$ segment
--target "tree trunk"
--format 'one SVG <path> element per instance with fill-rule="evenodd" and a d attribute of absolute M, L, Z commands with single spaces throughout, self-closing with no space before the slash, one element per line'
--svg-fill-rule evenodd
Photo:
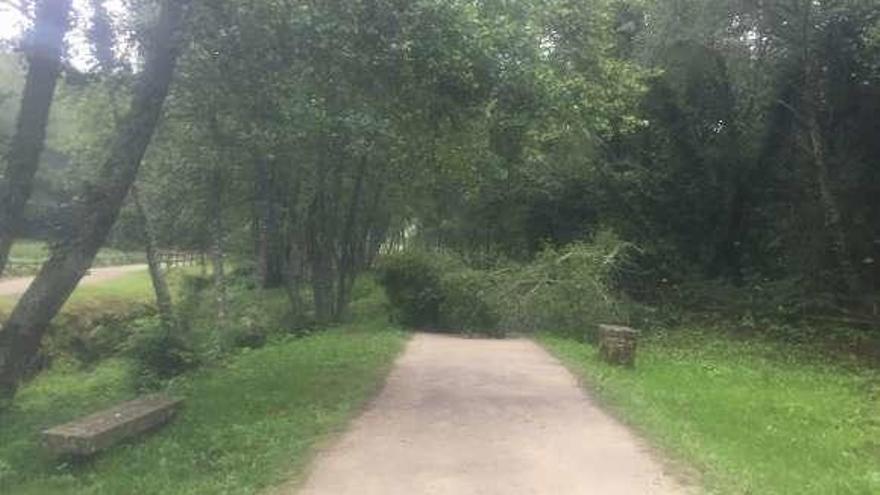
<path fill-rule="evenodd" d="M 269 163 L 266 158 L 260 157 L 256 159 L 256 170 L 258 217 L 257 225 L 258 231 L 258 243 L 259 277 L 261 287 L 265 289 L 280 287 L 283 282 L 283 246 L 278 218 L 276 196 L 272 182 L 272 171 Z"/>
<path fill-rule="evenodd" d="M 299 315 L 303 313 L 303 303 L 301 295 L 301 287 L 303 262 L 300 244 L 300 240 L 295 237 L 298 237 L 291 234 L 285 264 L 285 287 L 291 307 L 292 314 Z"/>
<path fill-rule="evenodd" d="M 0 332 L 0 402 L 10 401 L 13 397 L 20 379 L 37 353 L 45 330 L 93 262 L 94 258 L 110 231 L 133 182 L 157 124 L 171 83 L 182 40 L 181 27 L 187 11 L 188 2 L 183 0 L 166 0 L 162 4 L 153 42 L 143 71 L 139 79 L 129 111 L 122 121 L 110 149 L 109 156 L 98 175 L 99 181 L 84 193 L 81 213 L 72 236 L 55 249 L 37 276 L 17 304 Z"/>
<path fill-rule="evenodd" d="M 38 3 L 34 27 L 24 47 L 28 62 L 28 69 L 15 130 L 7 154 L 7 168 L 0 181 L 0 276 L 8 261 L 9 253 L 26 204 L 32 192 L 34 179 L 44 145 L 50 109 L 61 68 L 61 58 L 64 36 L 68 28 L 71 0 L 44 0 Z"/>
<path fill-rule="evenodd" d="M 367 157 L 363 156 L 359 165 L 355 181 L 339 248 L 340 253 L 337 272 L 337 296 L 335 308 L 335 317 L 338 319 L 343 317 L 351 298 L 351 292 L 357 270 L 359 246 L 363 245 L 356 232 L 358 219 L 357 212 L 361 208 L 364 180 L 367 167 Z"/>
<path fill-rule="evenodd" d="M 334 298 L 333 286 L 334 282 L 333 271 L 333 245 L 330 235 L 332 223 L 327 206 L 326 166 L 319 165 L 315 197 L 310 208 L 307 233 L 315 315 L 316 321 L 323 324 L 331 321 L 334 314 L 333 308 Z"/>
<path fill-rule="evenodd" d="M 804 11 L 803 33 L 803 105 L 805 109 L 802 124 L 805 128 L 807 145 L 812 156 L 820 203 L 824 211 L 825 225 L 831 235 L 831 246 L 844 288 L 848 295 L 856 295 L 859 291 L 860 282 L 850 254 L 838 199 L 831 184 L 831 178 L 826 157 L 824 137 L 819 119 L 821 110 L 825 104 L 825 96 L 822 83 L 822 68 L 817 57 L 810 51 L 811 41 L 808 32 L 813 21 L 813 3 L 806 2 Z"/>
<path fill-rule="evenodd" d="M 100 69 L 103 73 L 108 74 L 113 70 L 117 63 L 115 54 L 113 50 L 115 42 L 111 18 L 104 4 L 104 0 L 90 0 L 90 6 L 92 10 L 92 25 L 88 32 L 88 37 L 92 47 L 92 53 L 96 60 Z"/>
<path fill-rule="evenodd" d="M 299 315 L 303 314 L 304 306 L 301 294 L 301 285 L 304 273 L 304 266 L 302 226 L 297 208 L 300 194 L 300 180 L 296 179 L 291 191 L 286 195 L 287 203 L 287 216 L 284 223 L 287 227 L 287 239 L 283 273 L 285 286 L 291 307 L 292 314 Z"/>
<path fill-rule="evenodd" d="M 849 250 L 838 200 L 831 185 L 831 179 L 826 159 L 824 143 L 820 128 L 814 110 L 810 109 L 806 117 L 806 122 L 810 147 L 813 157 L 820 202 L 824 211 L 825 225 L 831 236 L 832 248 L 845 288 L 849 295 L 858 294 L 860 283 Z"/>
<path fill-rule="evenodd" d="M 227 293 L 224 262 L 225 252 L 223 234 L 222 208 L 223 184 L 222 170 L 216 165 L 211 177 L 211 200 L 212 206 L 211 211 L 213 216 L 211 225 L 212 245 L 211 254 L 216 304 L 217 319 L 221 324 L 225 323 L 227 312 Z"/>
<path fill-rule="evenodd" d="M 378 181 L 367 211 L 370 216 L 370 220 L 365 222 L 363 235 L 362 258 L 361 262 L 363 267 L 370 267 L 374 262 L 386 238 L 390 224 L 391 218 L 387 211 L 382 210 L 381 207 L 384 190 L 384 182 L 380 180 Z"/>
<path fill-rule="evenodd" d="M 132 186 L 131 195 L 141 222 L 144 238 L 146 256 L 151 280 L 154 290 L 160 320 L 164 331 L 168 334 L 172 334 L 176 327 L 172 298 L 159 259 L 155 239 L 155 233 L 141 201 L 137 186 Z"/>
<path fill-rule="evenodd" d="M 332 252 L 332 244 L 329 240 L 326 228 L 326 211 L 324 193 L 321 192 L 315 202 L 310 221 L 311 225 L 309 236 L 309 252 L 311 263 L 311 276 L 316 321 L 323 324 L 332 320 L 334 313 L 334 307 Z"/>

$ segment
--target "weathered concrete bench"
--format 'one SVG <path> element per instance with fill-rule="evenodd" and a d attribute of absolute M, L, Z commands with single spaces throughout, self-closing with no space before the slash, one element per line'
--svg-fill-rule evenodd
<path fill-rule="evenodd" d="M 151 395 L 117 405 L 114 407 L 44 431 L 43 436 L 43 443 L 49 451 L 57 455 L 66 455 L 85 456 L 92 455 L 113 445 L 124 439 L 131 437 L 164 424 L 175 414 L 182 400 L 159 395 Z"/>
<path fill-rule="evenodd" d="M 603 360 L 612 364 L 628 366 L 633 366 L 635 362 L 637 343 L 639 332 L 631 328 L 623 326 L 599 324 L 598 341 L 598 345 L 599 353 Z"/>

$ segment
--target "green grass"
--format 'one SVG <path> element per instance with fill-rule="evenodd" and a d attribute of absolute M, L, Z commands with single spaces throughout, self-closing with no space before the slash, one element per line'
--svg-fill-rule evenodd
<path fill-rule="evenodd" d="M 303 338 L 279 339 L 259 350 L 244 351 L 227 360 L 223 366 L 207 368 L 171 383 L 170 392 L 186 398 L 186 404 L 179 417 L 168 427 L 137 442 L 121 445 L 80 466 L 58 463 L 42 455 L 37 442 L 39 429 L 56 424 L 131 396 L 131 367 L 125 360 L 109 359 L 90 372 L 57 368 L 38 377 L 21 391 L 13 410 L 0 421 L 0 493 L 53 495 L 58 494 L 252 494 L 301 472 L 315 443 L 345 424 L 375 392 L 404 341 L 404 334 L 378 321 L 342 327 Z"/>
<path fill-rule="evenodd" d="M 8 277 L 34 275 L 39 269 L 41 264 L 48 258 L 49 252 L 47 243 L 43 241 L 29 240 L 18 240 L 13 245 L 10 252 L 9 261 L 3 276 Z M 96 256 L 93 266 L 97 267 L 141 263 L 145 262 L 144 253 L 131 253 L 111 248 L 102 248 Z"/>
<path fill-rule="evenodd" d="M 70 298 L 62 309 L 60 314 L 85 314 L 91 312 L 105 312 L 112 311 L 117 312 L 133 305 L 151 304 L 153 300 L 153 291 L 148 272 L 145 270 L 126 274 L 116 278 L 92 285 L 83 285 L 76 288 Z M 18 297 L 5 296 L 0 298 L 0 321 L 13 307 Z"/>
<path fill-rule="evenodd" d="M 686 330 L 675 334 L 654 335 L 641 344 L 636 369 L 610 367 L 599 360 L 595 348 L 569 339 L 545 336 L 539 340 L 567 364 L 604 403 L 673 458 L 697 469 L 708 494 L 793 494 L 880 494 L 880 377 L 876 370 L 816 358 L 817 353 L 768 343 L 748 343 Z"/>
<path fill-rule="evenodd" d="M 13 243 L 9 256 L 9 260 L 12 264 L 18 262 L 23 263 L 40 262 L 44 260 L 48 257 L 48 247 L 46 243 L 41 241 L 19 240 Z"/>
<path fill-rule="evenodd" d="M 76 289 L 67 302 L 67 306 L 74 308 L 95 300 L 106 301 L 114 300 L 119 301 L 152 301 L 154 296 L 152 285 L 148 271 L 144 270 L 125 274 L 113 279 L 94 284 L 81 286 Z"/>

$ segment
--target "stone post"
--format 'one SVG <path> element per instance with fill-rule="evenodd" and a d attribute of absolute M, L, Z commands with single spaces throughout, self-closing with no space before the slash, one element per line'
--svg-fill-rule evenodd
<path fill-rule="evenodd" d="M 607 362 L 616 365 L 622 365 L 630 367 L 634 366 L 637 344 L 637 340 L 639 335 L 638 331 L 628 327 L 622 326 L 601 324 L 599 327 L 599 334 L 598 345 L 600 357 Z"/>

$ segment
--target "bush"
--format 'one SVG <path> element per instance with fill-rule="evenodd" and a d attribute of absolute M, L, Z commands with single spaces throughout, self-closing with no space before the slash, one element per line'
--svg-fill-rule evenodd
<path fill-rule="evenodd" d="M 155 314 L 155 309 L 147 303 L 106 300 L 93 304 L 81 305 L 61 313 L 53 320 L 40 352 L 40 368 L 50 365 L 52 361 L 61 358 L 73 358 L 84 364 L 88 365 L 119 354 L 132 332 L 128 324 L 133 320 L 148 317 Z"/>
<path fill-rule="evenodd" d="M 440 319 L 441 327 L 466 333 L 476 333 L 503 338 L 504 332 L 500 329 L 498 313 L 488 299 L 494 290 L 494 286 L 487 272 L 469 269 L 462 270 L 448 273 L 441 277 L 441 286 Z"/>
<path fill-rule="evenodd" d="M 196 367 L 198 363 L 198 359 L 190 344 L 180 333 L 170 332 L 164 328 L 156 317 L 134 320 L 131 324 L 134 331 L 126 345 L 126 354 L 132 358 L 138 365 L 138 381 L 140 388 L 153 388 L 160 382 L 176 376 Z"/>
<path fill-rule="evenodd" d="M 257 321 L 246 316 L 243 316 L 235 321 L 228 323 L 215 334 L 214 348 L 215 358 L 220 358 L 225 354 L 241 348 L 257 349 L 265 345 L 269 332 L 265 327 L 259 325 Z"/>
<path fill-rule="evenodd" d="M 442 301 L 441 278 L 441 267 L 432 253 L 418 250 L 410 250 L 383 257 L 378 270 L 378 280 L 385 290 L 391 306 L 393 319 L 404 325 L 412 327 L 429 327 L 438 326 L 440 321 L 440 306 Z"/>
<path fill-rule="evenodd" d="M 498 318 L 488 298 L 493 286 L 485 272 L 468 269 L 461 260 L 446 252 L 435 251 L 409 250 L 384 257 L 379 265 L 378 281 L 385 289 L 391 308 L 392 317 L 400 323 L 407 326 L 445 331 L 499 335 Z"/>

